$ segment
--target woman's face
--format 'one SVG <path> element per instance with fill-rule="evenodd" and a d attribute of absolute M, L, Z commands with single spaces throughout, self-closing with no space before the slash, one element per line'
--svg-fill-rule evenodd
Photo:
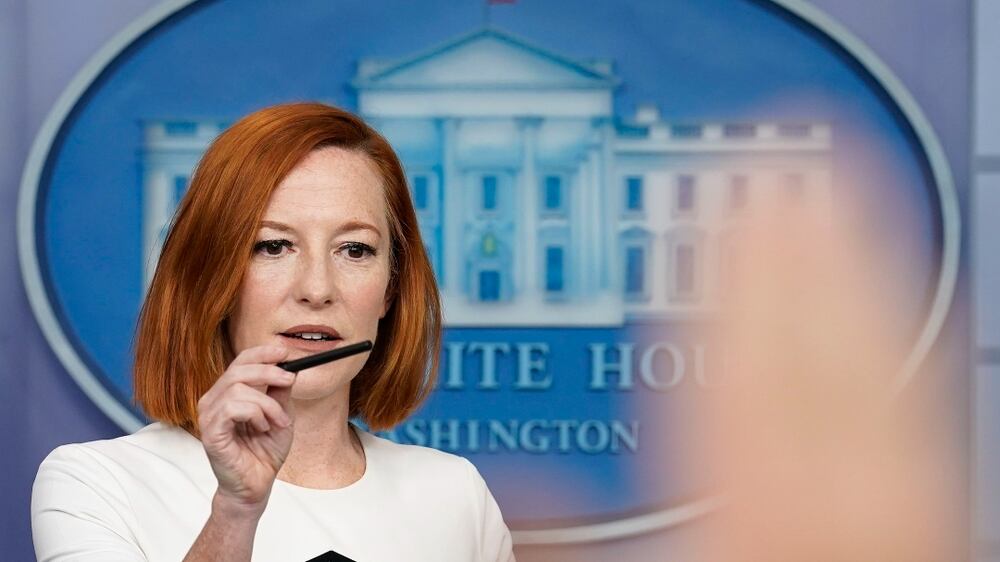
<path fill-rule="evenodd" d="M 387 310 L 386 292 L 390 276 L 390 242 L 383 188 L 373 162 L 362 153 L 329 146 L 313 152 L 297 165 L 276 188 L 265 212 L 249 266 L 241 286 L 234 312 L 228 322 L 228 334 L 235 354 L 257 345 L 280 345 L 290 349 L 289 360 L 364 340 L 375 341 L 378 323 Z M 292 398 L 313 399 L 348 390 L 350 380 L 359 372 L 369 354 L 361 354 L 301 372 L 293 386 Z"/>

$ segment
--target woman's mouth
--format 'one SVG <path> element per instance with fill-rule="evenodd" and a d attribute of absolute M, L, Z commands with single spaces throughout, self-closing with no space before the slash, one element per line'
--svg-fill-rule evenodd
<path fill-rule="evenodd" d="M 328 326 L 316 325 L 303 325 L 290 328 L 280 333 L 285 343 L 289 347 L 309 352 L 320 352 L 336 348 L 342 340 L 338 332 Z"/>
<path fill-rule="evenodd" d="M 318 332 L 303 332 L 301 333 L 283 333 L 282 336 L 301 339 L 309 341 L 317 341 L 324 340 L 328 341 L 338 339 L 326 334 Z"/>

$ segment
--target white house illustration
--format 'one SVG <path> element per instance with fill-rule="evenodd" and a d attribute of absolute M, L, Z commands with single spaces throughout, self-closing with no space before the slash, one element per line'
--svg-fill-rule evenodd
<path fill-rule="evenodd" d="M 710 311 L 722 291 L 728 242 L 737 235 L 740 221 L 760 205 L 782 198 L 790 204 L 825 210 L 831 204 L 831 128 L 823 123 L 664 122 L 655 105 L 640 105 L 629 119 L 613 115 L 614 92 L 619 83 L 610 61 L 572 60 L 496 29 L 485 28 L 416 55 L 393 59 L 362 58 L 351 85 L 357 90 L 358 113 L 380 130 L 398 151 L 406 169 L 425 242 L 438 276 L 448 326 L 617 326 L 638 318 L 681 318 Z M 226 124 L 211 120 L 171 119 L 145 122 L 143 233 L 148 284 L 165 230 L 199 156 Z"/>

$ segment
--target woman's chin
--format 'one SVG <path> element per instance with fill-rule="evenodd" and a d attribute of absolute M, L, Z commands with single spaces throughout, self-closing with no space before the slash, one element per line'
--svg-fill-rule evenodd
<path fill-rule="evenodd" d="M 291 392 L 291 399 L 296 400 L 311 401 L 325 399 L 335 396 L 343 395 L 345 399 L 349 396 L 350 380 L 345 380 L 342 373 L 333 373 L 326 371 L 321 367 L 299 372 Z"/>

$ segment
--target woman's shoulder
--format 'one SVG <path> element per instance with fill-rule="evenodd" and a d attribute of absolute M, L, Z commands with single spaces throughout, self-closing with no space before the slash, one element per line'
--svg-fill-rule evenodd
<path fill-rule="evenodd" d="M 437 483 L 443 486 L 454 487 L 463 483 L 475 485 L 481 478 L 475 466 L 466 458 L 432 448 L 416 445 L 398 443 L 368 432 L 359 431 L 370 465 L 376 467 L 377 472 L 398 481 L 418 481 L 427 486 L 433 486 Z"/>
<path fill-rule="evenodd" d="M 390 461 L 412 463 L 417 467 L 423 467 L 440 470 L 466 470 L 470 463 L 466 458 L 436 449 L 418 445 L 399 443 L 367 431 L 359 430 L 359 434 L 362 438 L 366 454 L 371 452 Z"/>
<path fill-rule="evenodd" d="M 61 445 L 50 452 L 40 465 L 39 473 L 70 471 L 79 479 L 89 475 L 102 476 L 123 472 L 138 474 L 154 465 L 167 463 L 172 466 L 194 468 L 199 464 L 199 453 L 203 454 L 198 440 L 180 428 L 160 423 L 152 423 L 131 434 L 115 438 Z"/>
<path fill-rule="evenodd" d="M 70 513 L 104 509 L 110 517 L 130 520 L 135 517 L 134 510 L 150 506 L 154 509 L 166 500 L 177 501 L 178 497 L 199 497 L 214 488 L 214 477 L 199 441 L 180 428 L 154 423 L 132 434 L 116 438 L 63 445 L 52 451 L 41 463 L 34 480 L 32 496 L 32 513 L 59 511 Z"/>
<path fill-rule="evenodd" d="M 40 559 L 60 559 L 70 549 L 78 549 L 82 552 L 107 552 L 108 559 L 125 560 L 145 559 L 143 551 L 174 553 L 178 537 L 194 536 L 198 530 L 191 525 L 207 516 L 214 478 L 203 452 L 198 453 L 200 442 L 181 429 L 160 424 L 152 424 L 130 435 L 109 439 L 63 445 L 52 451 L 40 465 L 32 487 L 31 514 L 36 551 Z M 182 552 L 172 559 L 181 559 Z"/>
<path fill-rule="evenodd" d="M 424 518 L 431 516 L 437 524 L 456 530 L 462 535 L 476 543 L 477 560 L 513 560 L 511 538 L 497 504 L 486 483 L 473 463 L 464 457 L 417 445 L 401 444 L 367 433 L 359 432 L 371 462 L 369 466 L 380 475 L 378 489 L 389 495 L 395 506 L 414 506 L 413 512 Z"/>
<path fill-rule="evenodd" d="M 138 453 L 161 454 L 173 451 L 183 451 L 191 449 L 196 444 L 198 440 L 181 428 L 158 422 L 154 422 L 141 428 L 133 433 L 114 438 L 103 439 L 62 445 L 53 450 L 49 456 L 81 456 L 98 454 L 112 458 L 123 455 Z"/>

